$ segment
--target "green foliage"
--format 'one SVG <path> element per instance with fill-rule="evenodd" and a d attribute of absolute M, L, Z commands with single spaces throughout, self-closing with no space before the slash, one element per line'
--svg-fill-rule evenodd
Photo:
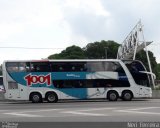
<path fill-rule="evenodd" d="M 101 59 L 106 58 L 106 51 L 107 53 L 107 58 L 116 58 L 117 54 L 117 49 L 118 51 L 119 44 L 113 41 L 105 41 L 103 40 L 100 42 L 89 43 L 86 47 L 82 48 L 79 47 L 74 45 L 69 47 L 68 47 L 60 53 L 58 54 L 54 54 L 49 56 L 48 59 L 83 59 L 87 58 L 92 59 Z"/>
<path fill-rule="evenodd" d="M 158 80 L 160 78 L 157 68 L 157 64 L 156 59 L 153 54 L 152 52 L 148 51 L 149 56 L 152 69 L 153 73 L 155 73 L 155 74 Z M 138 53 L 137 54 L 136 59 L 142 61 L 145 66 L 148 72 L 149 70 L 149 68 L 147 59 L 146 52 L 143 50 Z"/>
<path fill-rule="evenodd" d="M 89 43 L 85 48 L 83 48 L 86 54 L 87 58 L 92 59 L 101 59 L 106 58 L 106 53 L 107 55 L 108 60 L 110 58 L 116 58 L 119 45 L 119 44 L 113 41 L 105 41 L 103 40 L 100 42 Z"/>
<path fill-rule="evenodd" d="M 58 54 L 54 54 L 49 56 L 48 59 L 82 59 L 86 58 L 85 55 L 84 51 L 79 47 L 74 45 L 69 47 L 68 47 L 60 53 Z"/>
<path fill-rule="evenodd" d="M 158 73 L 157 78 L 158 79 L 160 80 L 160 64 L 157 64 L 156 69 Z"/>

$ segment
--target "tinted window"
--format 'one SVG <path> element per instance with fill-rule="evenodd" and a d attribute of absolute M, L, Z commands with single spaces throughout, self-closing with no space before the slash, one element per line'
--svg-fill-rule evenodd
<path fill-rule="evenodd" d="M 87 65 L 88 72 L 93 72 L 100 71 L 104 71 L 105 69 L 105 62 L 88 62 Z"/>
<path fill-rule="evenodd" d="M 3 85 L 3 77 L 0 77 L 0 85 Z"/>
<path fill-rule="evenodd" d="M 141 65 L 143 64 L 138 61 L 124 61 L 124 62 L 131 73 L 132 72 L 145 71 L 146 71 L 143 65 Z"/>
<path fill-rule="evenodd" d="M 53 85 L 57 88 L 97 88 L 102 87 L 102 88 L 106 87 L 104 88 L 109 87 L 130 87 L 130 85 L 128 81 L 129 80 L 123 80 L 107 79 L 89 79 L 85 80 L 53 80 Z"/>
<path fill-rule="evenodd" d="M 117 62 L 88 62 L 87 64 L 87 68 L 89 72 L 103 71 L 107 71 L 118 72 L 124 73 L 124 71 L 120 64 Z"/>
<path fill-rule="evenodd" d="M 19 68 L 20 73 L 21 72 L 25 72 L 30 71 L 30 63 L 23 62 L 19 62 L 18 66 Z"/>
<path fill-rule="evenodd" d="M 10 72 L 18 72 L 19 71 L 18 64 L 17 62 L 7 62 L 6 65 L 7 71 Z"/>
<path fill-rule="evenodd" d="M 80 62 L 71 62 L 73 63 L 68 63 L 68 71 L 75 72 L 79 72 L 88 70 L 86 68 L 86 63 Z"/>
<path fill-rule="evenodd" d="M 77 72 L 86 71 L 86 63 L 84 62 L 52 62 L 51 64 L 51 68 L 53 72 Z"/>
<path fill-rule="evenodd" d="M 51 62 L 51 68 L 52 72 L 63 72 L 67 70 L 67 65 L 65 63 L 59 62 Z"/>
<path fill-rule="evenodd" d="M 51 67 L 49 62 L 32 62 L 31 65 L 31 71 L 34 72 L 50 72 L 51 71 Z"/>
<path fill-rule="evenodd" d="M 111 71 L 115 72 L 124 73 L 124 71 L 122 67 L 119 62 L 105 62 L 105 71 Z"/>
<path fill-rule="evenodd" d="M 25 62 L 7 62 L 6 65 L 7 71 L 10 72 L 25 72 L 30 70 L 30 64 Z"/>

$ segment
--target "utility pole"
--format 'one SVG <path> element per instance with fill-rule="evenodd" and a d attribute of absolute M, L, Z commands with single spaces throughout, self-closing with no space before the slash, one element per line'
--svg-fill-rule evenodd
<path fill-rule="evenodd" d="M 107 51 L 108 47 L 104 47 L 105 51 L 105 57 L 107 60 Z"/>

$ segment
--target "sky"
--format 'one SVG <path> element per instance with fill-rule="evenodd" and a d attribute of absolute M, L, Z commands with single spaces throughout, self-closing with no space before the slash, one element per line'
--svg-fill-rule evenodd
<path fill-rule="evenodd" d="M 160 0 L 0 0 L 0 64 L 5 60 L 24 60 L 28 59 L 30 60 L 47 58 L 51 54 L 59 53 L 67 47 L 72 45 L 76 45 L 81 47 L 85 47 L 89 43 L 97 41 L 106 40 L 113 40 L 116 42 L 121 44 L 126 37 L 140 19 L 143 25 L 143 29 L 144 35 L 146 41 L 153 41 L 153 43 L 147 48 L 154 53 L 157 62 L 160 63 L 160 6 Z"/>

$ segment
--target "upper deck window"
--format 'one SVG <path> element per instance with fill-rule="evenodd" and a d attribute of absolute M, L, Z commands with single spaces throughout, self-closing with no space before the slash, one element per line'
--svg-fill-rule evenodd
<path fill-rule="evenodd" d="M 125 64 L 131 73 L 132 72 L 145 71 L 146 71 L 142 63 L 138 61 L 124 61 Z"/>
<path fill-rule="evenodd" d="M 30 67 L 31 65 L 30 69 L 31 67 L 31 72 L 50 72 L 51 70 L 50 63 L 48 62 L 31 62 L 31 63 Z"/>
<path fill-rule="evenodd" d="M 88 62 L 87 64 L 87 68 L 89 72 L 105 71 L 118 72 L 124 73 L 124 71 L 121 65 L 117 62 L 109 62 L 103 61 L 105 62 L 101 61 L 103 62 Z"/>
<path fill-rule="evenodd" d="M 7 71 L 10 72 L 18 72 L 19 70 L 18 66 L 18 62 L 7 62 L 6 65 Z"/>
<path fill-rule="evenodd" d="M 30 68 L 29 63 L 23 62 L 7 62 L 6 64 L 6 68 L 8 72 L 25 72 L 30 70 Z"/>
<path fill-rule="evenodd" d="M 79 72 L 86 71 L 86 63 L 84 62 L 52 62 L 51 64 L 51 68 L 53 72 Z"/>

